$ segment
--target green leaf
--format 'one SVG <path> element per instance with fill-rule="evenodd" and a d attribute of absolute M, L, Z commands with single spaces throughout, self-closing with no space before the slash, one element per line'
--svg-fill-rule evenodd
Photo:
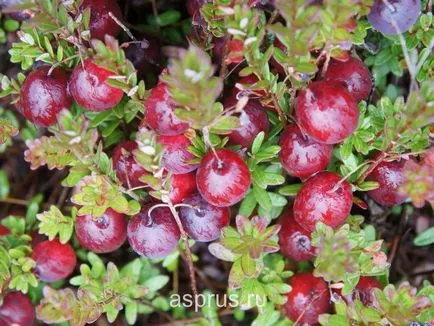
<path fill-rule="evenodd" d="M 2 170 L 0 170 L 0 198 L 4 198 L 8 196 L 10 191 L 10 186 L 8 178 L 6 172 Z"/>
<path fill-rule="evenodd" d="M 426 246 L 430 245 L 434 243 L 434 227 L 430 227 L 421 233 L 417 235 L 415 239 L 414 240 L 414 244 L 417 246 Z"/>
<path fill-rule="evenodd" d="M 265 209 L 266 210 L 268 210 L 272 208 L 272 203 L 269 195 L 268 192 L 261 188 L 255 185 L 253 185 L 252 191 L 255 198 L 259 205 Z"/>

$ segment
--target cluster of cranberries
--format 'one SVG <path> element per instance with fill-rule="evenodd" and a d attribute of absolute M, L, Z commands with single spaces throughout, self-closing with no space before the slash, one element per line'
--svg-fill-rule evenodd
<path fill-rule="evenodd" d="M 108 253 L 119 249 L 127 239 L 133 250 L 144 257 L 159 258 L 166 256 L 177 247 L 181 233 L 173 215 L 175 209 L 186 233 L 195 241 L 208 242 L 219 238 L 221 230 L 230 223 L 231 213 L 230 207 L 240 202 L 248 192 L 252 181 L 250 171 L 243 157 L 244 150 L 250 148 L 257 134 L 263 132 L 267 135 L 270 127 L 266 109 L 258 99 L 250 98 L 240 114 L 240 125 L 228 135 L 229 143 L 241 147 L 240 151 L 225 148 L 213 149 L 204 155 L 199 163 L 194 163 L 194 156 L 187 148 L 192 145 L 187 132 L 191 125 L 174 115 L 177 104 L 172 100 L 168 85 L 160 81 L 150 92 L 145 104 L 145 118 L 139 127 L 153 130 L 158 136 L 158 141 L 164 148 L 161 163 L 171 182 L 167 196 L 169 206 L 155 201 L 142 206 L 140 212 L 128 220 L 126 216 L 109 208 L 98 220 L 86 215 L 76 217 L 75 235 L 82 246 L 96 253 Z M 296 122 L 287 126 L 280 136 L 280 161 L 283 168 L 290 176 L 299 178 L 304 182 L 292 206 L 280 218 L 281 229 L 279 239 L 282 254 L 296 261 L 311 260 L 315 255 L 315 249 L 311 244 L 311 234 L 319 221 L 335 229 L 343 224 L 352 209 L 353 196 L 351 185 L 339 175 L 325 170 L 333 158 L 333 146 L 343 141 L 356 130 L 359 116 L 357 103 L 369 97 L 373 85 L 370 72 L 360 60 L 350 56 L 346 62 L 331 60 L 324 76 L 313 82 L 297 96 L 294 109 Z M 76 66 L 70 74 L 61 68 L 39 67 L 28 75 L 23 85 L 17 107 L 28 120 L 45 127 L 56 124 L 59 112 L 70 107 L 74 101 L 86 110 L 98 112 L 111 109 L 121 101 L 124 93 L 106 82 L 116 74 L 89 58 Z M 372 305 L 371 289 L 383 287 L 376 279 L 362 276 L 352 295 L 342 296 L 339 290 L 331 290 L 325 281 L 308 273 L 300 273 L 291 278 L 292 290 L 285 305 L 286 315 L 296 323 L 317 324 L 319 315 L 331 310 L 331 294 L 340 297 L 348 303 L 358 298 L 366 305 Z M 69 276 L 75 268 L 76 256 L 72 247 L 57 240 L 45 240 L 34 245 L 32 257 L 36 263 L 34 271 L 41 281 L 56 282 Z M 405 199 L 397 191 L 403 179 L 404 160 L 391 162 L 380 160 L 367 179 L 380 183 L 380 187 L 369 192 L 369 196 L 380 205 L 389 206 L 402 203 Z M 130 140 L 119 143 L 112 152 L 113 166 L 120 183 L 127 189 L 146 187 L 141 178 L 149 173 L 133 156 L 138 147 L 135 141 Z M 84 0 L 80 9 L 91 8 L 90 29 L 92 38 L 103 39 L 106 34 L 116 36 L 121 30 L 114 20 L 121 20 L 121 10 L 114 0 Z M 31 325 L 34 318 L 34 311 L 28 297 L 16 292 L 6 294 L 0 310 L 0 323 Z M 153 69 L 159 56 L 159 50 L 152 47 L 147 50 L 134 45 L 126 50 L 128 56 L 139 70 Z M 228 54 L 226 65 L 243 61 L 243 43 L 234 39 L 226 44 Z M 237 104 L 240 90 L 235 89 L 223 101 L 225 110 L 229 110 Z M 197 3 L 203 0 L 188 1 L 187 7 L 196 22 L 202 22 Z M 239 84 L 254 84 L 259 80 L 254 75 L 240 78 Z M 273 66 L 278 73 L 283 73 L 283 68 L 274 61 Z M 215 52 L 227 41 L 216 40 Z M 0 226 L 0 235 L 7 235 L 9 230 Z M 374 22 L 376 13 L 373 9 L 368 18 Z M 276 46 L 284 50 L 284 45 L 277 41 Z M 382 4 L 376 0 L 374 7 Z"/>

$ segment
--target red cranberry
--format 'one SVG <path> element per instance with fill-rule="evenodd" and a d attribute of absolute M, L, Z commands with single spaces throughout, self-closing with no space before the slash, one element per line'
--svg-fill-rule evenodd
<path fill-rule="evenodd" d="M 19 106 L 23 109 L 24 114 L 27 119 L 36 124 L 46 127 L 57 123 L 57 116 L 62 109 L 69 109 L 72 103 L 67 92 L 67 79 L 65 71 L 59 68 L 54 69 L 49 76 L 50 67 L 42 66 L 28 75 L 24 82 L 21 89 Z"/>
<path fill-rule="evenodd" d="M 197 191 L 196 180 L 196 172 L 192 172 L 187 174 L 180 174 L 172 175 L 171 180 L 171 186 L 169 192 L 169 196 L 173 204 L 179 203 L 184 199 L 192 194 Z"/>
<path fill-rule="evenodd" d="M 373 306 L 373 295 L 372 290 L 375 288 L 383 289 L 383 285 L 374 277 L 361 276 L 359 281 L 354 290 L 351 294 L 344 296 L 341 293 L 341 289 L 335 289 L 334 292 L 344 300 L 348 304 L 352 304 L 358 297 L 365 306 Z"/>
<path fill-rule="evenodd" d="M 297 125 L 293 124 L 287 126 L 280 138 L 280 142 L 281 150 L 279 155 L 281 164 L 287 172 L 293 176 L 301 178 L 305 178 L 326 168 L 332 157 L 333 146 L 331 145 L 319 143 L 301 132 Z"/>
<path fill-rule="evenodd" d="M 124 215 L 117 212 L 109 208 L 100 218 L 94 219 L 87 215 L 77 216 L 75 224 L 75 233 L 80 244 L 84 247 L 96 253 L 106 253 L 115 251 L 125 242 L 127 234 L 127 223 Z"/>
<path fill-rule="evenodd" d="M 73 272 L 76 265 L 76 256 L 73 248 L 68 244 L 62 244 L 56 239 L 52 241 L 47 240 L 38 244 L 34 249 L 32 254 L 32 258 L 36 263 L 35 271 L 39 279 L 45 282 L 55 282 L 66 278 Z"/>
<path fill-rule="evenodd" d="M 3 326 L 13 325 L 20 326 L 27 326 L 32 325 L 35 319 L 35 311 L 31 301 L 26 295 L 20 292 L 10 292 L 5 295 L 3 299 L 3 303 L 0 307 L 0 325 Z"/>
<path fill-rule="evenodd" d="M 203 199 L 200 195 L 196 193 L 183 201 L 182 203 L 190 206 L 182 206 L 180 209 L 179 215 L 184 228 L 187 233 L 192 239 L 202 242 L 209 242 L 215 240 L 220 237 L 221 230 L 229 224 L 230 220 L 230 208 L 226 207 L 217 207 L 210 204 Z"/>
<path fill-rule="evenodd" d="M 226 65 L 227 64 L 235 64 L 239 63 L 244 60 L 244 56 L 243 51 L 244 44 L 242 40 L 234 39 L 232 39 L 227 42 L 226 46 L 227 50 L 227 54 L 225 58 Z"/>
<path fill-rule="evenodd" d="M 118 20 L 122 20 L 122 13 L 120 8 L 116 1 L 117 0 L 84 0 L 81 7 L 82 9 L 91 8 L 91 14 L 89 26 L 91 38 L 95 39 L 104 40 L 105 34 L 115 37 L 119 34 L 121 28 L 109 14 L 110 11 Z"/>
<path fill-rule="evenodd" d="M 183 174 L 191 172 L 197 169 L 198 164 L 193 164 L 189 162 L 196 157 L 187 149 L 191 144 L 190 140 L 186 136 L 182 135 L 175 136 L 159 136 L 159 143 L 163 145 L 165 149 L 162 158 L 162 165 L 166 170 L 175 174 Z"/>
<path fill-rule="evenodd" d="M 137 162 L 134 157 L 133 151 L 137 149 L 137 143 L 134 141 L 125 141 L 118 144 L 114 150 L 112 155 L 113 165 L 115 171 L 118 178 L 125 187 L 131 188 L 138 187 L 144 184 L 138 179 L 142 176 L 147 173 L 143 166 L 138 163 Z"/>
<path fill-rule="evenodd" d="M 104 111 L 114 107 L 120 102 L 123 96 L 123 91 L 117 88 L 111 86 L 106 83 L 110 76 L 115 76 L 114 73 L 96 64 L 90 59 L 86 59 L 82 64 L 78 64 L 73 71 L 69 83 L 69 89 L 72 96 L 79 105 L 90 111 Z"/>
<path fill-rule="evenodd" d="M 281 226 L 279 233 L 279 239 L 280 249 L 283 254 L 288 257 L 296 261 L 304 261 L 312 259 L 314 256 L 314 249 L 311 245 L 311 238 L 310 233 L 300 226 L 294 219 L 292 209 L 288 209 L 279 219 L 279 222 Z"/>
<path fill-rule="evenodd" d="M 341 142 L 347 137 L 356 129 L 359 115 L 357 104 L 354 99 L 341 84 L 335 81 L 326 80 L 328 81 L 318 81 L 313 83 L 299 94 L 297 98 L 295 109 L 299 126 L 303 130 L 316 140 L 323 143 L 330 144 L 335 144 Z"/>
<path fill-rule="evenodd" d="M 318 322 L 319 315 L 326 313 L 331 309 L 330 296 L 327 283 L 321 278 L 314 277 L 311 273 L 300 273 L 291 278 L 290 283 L 292 290 L 287 295 L 287 301 L 284 306 L 287 317 L 300 325 L 305 324 L 316 325 Z"/>
<path fill-rule="evenodd" d="M 407 160 L 402 159 L 398 161 L 386 162 L 381 162 L 371 173 L 367 178 L 367 180 L 379 182 L 379 188 L 369 191 L 368 194 L 374 201 L 383 206 L 388 207 L 400 204 L 404 202 L 407 196 L 402 196 L 399 192 L 400 185 L 405 181 L 404 171 Z"/>
<path fill-rule="evenodd" d="M 233 144 L 240 145 L 245 148 L 250 148 L 257 134 L 263 131 L 268 135 L 269 125 L 268 117 L 263 106 L 261 105 L 259 101 L 253 100 L 249 100 L 241 112 L 239 117 L 240 121 L 240 126 L 232 131 L 229 135 L 230 142 Z M 234 94 L 225 101 L 225 110 L 235 106 L 237 103 L 236 95 Z"/>
<path fill-rule="evenodd" d="M 368 99 L 372 86 L 372 81 L 370 72 L 363 62 L 351 56 L 348 61 L 344 62 L 336 60 L 331 60 L 325 75 L 325 79 L 337 81 L 344 85 L 348 92 L 355 98 L 357 102 Z"/>
<path fill-rule="evenodd" d="M 9 235 L 10 233 L 10 229 L 0 224 L 0 236 L 2 236 Z"/>
<path fill-rule="evenodd" d="M 166 136 L 171 136 L 183 134 L 188 129 L 189 125 L 188 123 L 181 120 L 175 115 L 174 110 L 178 107 L 171 97 L 167 85 L 164 83 L 160 82 L 156 87 L 151 90 L 145 103 L 146 111 L 145 119 L 142 123 L 146 124 L 159 134 Z"/>
<path fill-rule="evenodd" d="M 187 12 L 188 12 L 190 16 L 192 16 L 196 14 L 205 3 L 210 2 L 206 0 L 187 0 L 186 3 Z"/>
<path fill-rule="evenodd" d="M 165 207 L 159 207 L 152 210 L 150 215 L 149 212 L 153 205 L 149 204 L 142 207 L 142 210 L 129 221 L 128 226 L 128 239 L 131 246 L 136 253 L 148 258 L 161 258 L 166 256 L 172 252 L 177 247 L 180 237 L 179 229 L 169 208 Z"/>
<path fill-rule="evenodd" d="M 197 172 L 197 186 L 200 193 L 207 202 L 215 206 L 222 207 L 234 205 L 242 199 L 250 188 L 251 180 L 250 172 L 246 164 L 241 157 L 231 150 L 225 149 L 218 149 L 215 153 L 210 151 L 203 157 Z"/>
<path fill-rule="evenodd" d="M 307 180 L 298 193 L 295 199 L 293 211 L 295 219 L 302 227 L 311 232 L 315 229 L 317 222 L 321 222 L 333 228 L 340 226 L 349 215 L 352 205 L 352 199 L 353 199 L 351 186 L 347 181 L 343 181 L 340 185 L 336 187 L 337 183 L 341 180 L 340 176 L 334 173 L 328 172 L 320 172 Z"/>

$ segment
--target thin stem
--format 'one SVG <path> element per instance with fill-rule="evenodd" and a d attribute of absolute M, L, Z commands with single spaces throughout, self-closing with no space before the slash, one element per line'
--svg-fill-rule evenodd
<path fill-rule="evenodd" d="M 184 242 L 185 246 L 187 259 L 186 260 L 189 270 L 189 275 L 191 283 L 192 292 L 195 297 L 198 297 L 197 283 L 196 280 L 193 262 L 192 255 L 189 243 L 188 242 L 188 237 L 184 229 L 177 211 L 175 207 L 170 200 L 169 200 L 167 204 L 177 224 L 181 234 L 181 238 Z"/>
<path fill-rule="evenodd" d="M 108 12 L 109 16 L 114 20 L 116 24 L 122 28 L 133 41 L 137 41 L 137 40 L 133 35 L 129 29 L 115 16 L 114 16 L 112 12 Z"/>

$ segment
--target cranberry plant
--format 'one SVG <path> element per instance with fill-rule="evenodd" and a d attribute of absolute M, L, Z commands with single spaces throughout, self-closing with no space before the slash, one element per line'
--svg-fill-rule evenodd
<path fill-rule="evenodd" d="M 46 0 L 1 0 L 0 43 L 9 56 L 0 76 L 0 325 L 65 324 L 76 326 L 95 323 L 215 325 L 228 324 L 278 325 L 426 325 L 434 323 L 434 290 L 430 263 L 433 239 L 434 171 L 433 125 L 434 121 L 434 26 L 431 1 L 422 0 L 190 0 L 186 1 Z M 173 298 L 193 295 L 192 301 L 173 304 Z M 408 260 L 407 252 L 416 253 L 417 260 Z M 19 183 L 23 175 L 32 182 Z"/>

